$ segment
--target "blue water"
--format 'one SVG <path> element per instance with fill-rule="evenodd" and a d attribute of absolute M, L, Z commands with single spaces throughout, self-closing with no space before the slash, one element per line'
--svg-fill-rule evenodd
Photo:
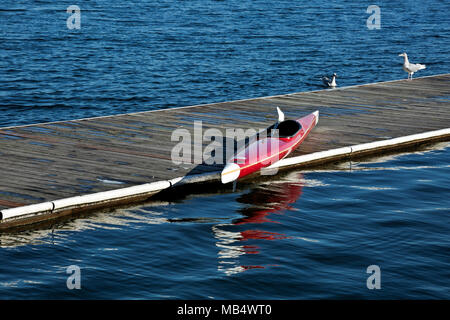
<path fill-rule="evenodd" d="M 76 2 L 72 0 L 48 1 L 2 0 L 0 6 L 0 127 L 5 126 L 106 115 L 173 107 L 319 89 L 322 75 L 338 74 L 338 85 L 343 86 L 406 78 L 399 53 L 406 51 L 412 62 L 425 63 L 428 67 L 414 76 L 423 76 L 450 72 L 449 46 L 450 40 L 450 2 L 437 0 L 421 1 L 375 1 L 381 10 L 381 30 L 369 30 L 365 22 L 370 15 L 365 11 L 374 1 L 294 1 L 244 0 L 213 1 L 207 0 L 175 1 L 171 0 L 139 1 L 98 0 L 79 3 L 81 11 L 81 30 L 69 30 L 65 24 L 70 15 L 65 10 Z"/>
<path fill-rule="evenodd" d="M 353 298 L 384 299 L 450 298 L 450 253 L 449 146 L 445 143 L 427 151 L 361 163 L 345 163 L 338 169 L 308 172 L 290 171 L 270 179 L 240 184 L 236 193 L 227 190 L 198 194 L 170 201 L 165 198 L 139 206 L 98 213 L 59 224 L 51 228 L 0 236 L 0 298 L 34 298 L 241 299 L 275 298 L 290 299 Z M 373 2 L 325 1 L 135 1 L 98 0 L 81 3 L 81 30 L 68 30 L 66 8 L 75 1 L 33 1 L 3 0 L 0 5 L 0 127 L 148 110 L 319 89 L 323 74 L 339 73 L 338 84 L 342 86 L 406 78 L 399 53 L 406 51 L 412 61 L 428 64 L 416 77 L 450 72 L 450 3 L 446 1 L 378 1 L 381 11 L 381 30 L 368 30 L 366 8 Z M 69 290 L 66 284 L 70 264 L 81 267 L 81 290 Z M 369 265 L 379 265 L 381 272 L 381 289 L 369 290 L 366 285 Z"/>

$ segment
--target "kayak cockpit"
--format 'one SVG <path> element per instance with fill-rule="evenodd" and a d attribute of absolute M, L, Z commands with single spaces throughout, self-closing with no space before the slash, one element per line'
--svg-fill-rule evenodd
<path fill-rule="evenodd" d="M 286 120 L 282 122 L 275 124 L 267 129 L 272 134 L 271 130 L 277 129 L 278 131 L 278 137 L 281 138 L 290 138 L 296 135 L 302 128 L 301 124 L 298 122 L 294 120 Z"/>

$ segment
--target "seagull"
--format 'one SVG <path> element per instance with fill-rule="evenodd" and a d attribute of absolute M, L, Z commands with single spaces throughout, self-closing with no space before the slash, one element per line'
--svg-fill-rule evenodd
<path fill-rule="evenodd" d="M 414 73 L 422 69 L 425 69 L 426 67 L 425 65 L 421 64 L 415 64 L 409 63 L 408 57 L 406 53 L 401 53 L 403 54 L 399 54 L 399 56 L 403 56 L 404 58 L 403 70 L 408 73 L 408 80 L 412 80 L 412 77 Z"/>
<path fill-rule="evenodd" d="M 337 86 L 336 81 L 336 77 L 337 77 L 336 73 L 333 73 L 331 82 L 330 79 L 327 77 L 322 77 L 322 80 L 325 86 L 333 88 Z"/>

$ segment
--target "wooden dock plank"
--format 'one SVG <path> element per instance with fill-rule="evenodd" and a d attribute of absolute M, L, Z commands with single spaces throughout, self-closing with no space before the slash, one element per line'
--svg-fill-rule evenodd
<path fill-rule="evenodd" d="M 273 123 L 277 116 L 275 107 L 280 106 L 288 118 L 295 118 L 317 110 L 321 111 L 319 124 L 302 145 L 291 156 L 302 155 L 352 145 L 371 142 L 450 127 L 450 74 L 417 78 L 412 81 L 400 80 L 318 91 L 293 93 L 282 95 L 170 109 L 25 126 L 0 128 L 0 209 L 9 208 L 120 188 L 201 173 L 219 171 L 220 165 L 190 164 L 177 165 L 172 162 L 171 151 L 178 141 L 171 141 L 172 132 L 180 127 L 193 133 L 195 121 L 202 121 L 203 134 L 209 128 L 219 129 L 224 135 L 228 128 L 262 129 Z M 203 148 L 209 141 L 200 141 Z"/>

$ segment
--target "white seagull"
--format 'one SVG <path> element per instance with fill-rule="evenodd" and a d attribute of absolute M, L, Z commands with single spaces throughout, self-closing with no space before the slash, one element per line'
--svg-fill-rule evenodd
<path fill-rule="evenodd" d="M 403 56 L 404 58 L 403 70 L 408 73 L 408 80 L 412 80 L 412 77 L 414 73 L 422 69 L 425 69 L 426 67 L 425 65 L 421 64 L 415 64 L 409 63 L 408 57 L 406 53 L 401 53 L 403 54 L 399 54 L 399 56 Z"/>
<path fill-rule="evenodd" d="M 330 79 L 327 77 L 322 77 L 322 80 L 325 86 L 333 88 L 337 86 L 336 81 L 336 77 L 337 77 L 336 73 L 333 73 L 331 82 Z"/>

